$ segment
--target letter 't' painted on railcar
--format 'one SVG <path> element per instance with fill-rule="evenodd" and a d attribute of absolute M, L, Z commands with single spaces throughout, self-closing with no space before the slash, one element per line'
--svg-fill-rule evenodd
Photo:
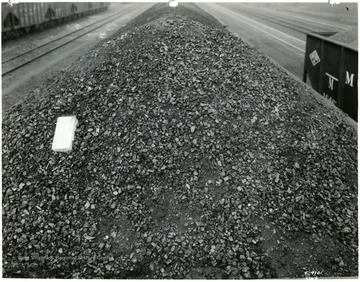
<path fill-rule="evenodd" d="M 334 84 L 334 80 L 337 81 L 338 81 L 338 79 L 331 75 L 327 73 L 325 73 L 329 78 L 329 85 L 328 89 L 329 87 L 332 91 L 333 90 Z"/>

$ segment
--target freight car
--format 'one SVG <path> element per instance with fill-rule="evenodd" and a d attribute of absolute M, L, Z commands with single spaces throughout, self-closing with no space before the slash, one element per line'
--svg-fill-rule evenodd
<path fill-rule="evenodd" d="M 45 27 L 52 23 L 60 23 L 75 18 L 98 12 L 108 8 L 111 3 L 105 2 L 69 2 L 65 3 L 55 2 L 44 2 L 40 3 L 22 3 L 11 5 L 4 3 L 1 4 L 2 12 L 2 34 L 3 38 L 15 32 L 22 31 L 28 32 L 33 31 L 41 27 Z"/>
<path fill-rule="evenodd" d="M 357 122 L 358 110 L 358 49 L 346 44 L 332 40 L 330 36 L 336 32 L 324 32 L 322 33 L 311 33 L 307 34 L 306 48 L 303 78 L 304 83 L 309 75 L 311 86 L 318 92 L 334 101 L 336 105 Z"/>

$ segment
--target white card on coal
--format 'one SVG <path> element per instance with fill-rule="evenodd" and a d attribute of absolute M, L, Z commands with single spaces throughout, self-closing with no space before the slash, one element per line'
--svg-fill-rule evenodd
<path fill-rule="evenodd" d="M 78 122 L 75 116 L 69 116 L 65 117 L 58 117 L 54 137 L 52 145 L 52 150 L 55 151 L 60 152 L 64 152 L 71 151 L 72 149 L 73 139 L 74 141 L 76 127 Z"/>

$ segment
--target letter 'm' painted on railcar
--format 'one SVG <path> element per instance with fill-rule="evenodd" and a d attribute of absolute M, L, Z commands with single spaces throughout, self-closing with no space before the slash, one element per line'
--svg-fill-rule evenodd
<path fill-rule="evenodd" d="M 346 77 L 345 84 L 349 84 L 352 88 L 353 86 L 353 80 L 354 76 L 353 72 L 350 76 L 350 74 L 347 70 L 346 72 Z"/>

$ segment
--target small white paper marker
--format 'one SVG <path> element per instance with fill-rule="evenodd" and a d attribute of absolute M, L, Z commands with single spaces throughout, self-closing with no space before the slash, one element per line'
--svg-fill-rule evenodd
<path fill-rule="evenodd" d="M 75 135 L 75 130 L 78 123 L 78 122 L 75 116 L 69 116 L 67 117 L 60 117 L 57 119 L 56 130 L 55 128 L 55 133 L 52 145 L 52 149 L 53 151 L 62 152 L 72 151 L 72 146 Z"/>

